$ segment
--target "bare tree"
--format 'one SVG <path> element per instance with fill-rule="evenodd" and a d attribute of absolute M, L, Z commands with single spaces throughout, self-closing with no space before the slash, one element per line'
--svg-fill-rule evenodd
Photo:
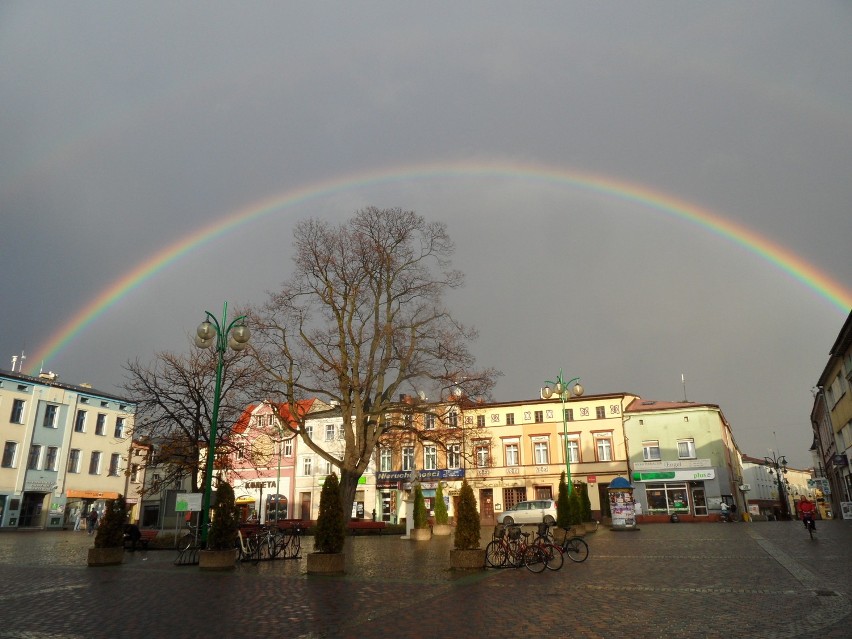
<path fill-rule="evenodd" d="M 124 367 L 127 373 L 123 388 L 137 406 L 133 438 L 154 445 L 153 464 L 158 466 L 159 480 L 148 488 L 148 492 L 156 492 L 187 476 L 191 477 L 193 493 L 199 491 L 205 455 L 210 437 L 218 353 L 194 348 L 187 354 L 158 352 L 151 364 L 143 364 L 138 360 L 127 362 Z M 220 469 L 220 461 L 229 459 L 230 430 L 250 397 L 255 393 L 259 374 L 253 360 L 245 354 L 228 350 L 223 359 L 223 377 L 218 418 L 216 467 Z"/>
<path fill-rule="evenodd" d="M 340 469 L 341 502 L 345 514 L 351 511 L 358 480 L 368 465 L 377 443 L 388 428 L 405 428 L 405 424 L 384 419 L 385 415 L 434 410 L 435 403 L 406 400 L 422 389 L 445 398 L 453 390 L 468 396 L 487 396 L 498 372 L 491 369 L 477 370 L 468 345 L 476 336 L 476 332 L 456 321 L 443 305 L 443 294 L 462 285 L 463 275 L 449 266 L 454 246 L 443 223 L 429 223 L 412 211 L 370 208 L 359 211 L 349 221 L 337 226 L 313 218 L 300 223 L 295 230 L 295 270 L 291 278 L 260 307 L 250 312 L 253 354 L 290 408 L 290 414 L 304 421 L 304 413 L 297 408 L 299 400 L 315 397 L 330 405 L 339 406 L 343 418 L 345 449 L 340 458 L 334 457 L 308 436 L 304 428 L 294 427 L 310 449 Z M 422 432 L 411 422 L 412 437 Z"/>

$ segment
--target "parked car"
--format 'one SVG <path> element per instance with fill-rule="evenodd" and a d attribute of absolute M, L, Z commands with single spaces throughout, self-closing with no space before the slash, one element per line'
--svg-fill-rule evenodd
<path fill-rule="evenodd" d="M 543 500 L 537 500 L 520 502 L 513 507 L 497 515 L 496 519 L 498 523 L 505 524 L 536 524 L 544 522 L 550 524 L 555 523 L 557 513 L 555 500 L 545 499 Z"/>

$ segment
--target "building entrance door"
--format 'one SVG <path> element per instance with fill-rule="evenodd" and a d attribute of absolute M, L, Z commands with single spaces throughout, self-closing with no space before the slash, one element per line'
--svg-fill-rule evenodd
<path fill-rule="evenodd" d="M 708 511 L 706 503 L 705 490 L 703 487 L 693 487 L 692 491 L 692 495 L 694 514 L 697 516 L 708 516 Z"/>
<path fill-rule="evenodd" d="M 43 527 L 42 516 L 42 510 L 44 501 L 45 493 L 24 493 L 18 526 L 23 528 L 30 527 Z"/>
<path fill-rule="evenodd" d="M 480 520 L 483 525 L 492 525 L 495 523 L 494 514 L 493 489 L 480 489 Z"/>

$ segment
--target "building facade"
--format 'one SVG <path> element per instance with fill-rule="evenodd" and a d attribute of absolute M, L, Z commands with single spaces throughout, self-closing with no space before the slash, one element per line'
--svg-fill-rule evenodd
<path fill-rule="evenodd" d="M 81 385 L 77 386 L 60 383 L 54 373 L 33 377 L 13 372 L 0 372 L 0 441 L 4 447 L 0 466 L 0 528 L 55 528 L 74 527 L 78 517 L 84 517 L 92 508 L 103 514 L 106 501 L 128 493 L 129 477 L 126 471 L 130 460 L 135 406 L 128 400 Z"/>
<path fill-rule="evenodd" d="M 665 402 L 644 400 L 637 398 L 627 408 L 625 416 L 625 432 L 629 445 L 634 501 L 639 503 L 644 520 L 670 518 L 673 514 L 684 520 L 719 520 L 722 502 L 736 504 L 738 512 L 743 512 L 745 504 L 741 489 L 743 481 L 740 457 L 730 426 L 717 405 L 686 402 Z"/>
<path fill-rule="evenodd" d="M 846 518 L 852 519 L 852 394 L 849 389 L 852 384 L 852 313 L 850 313 L 829 352 L 829 358 L 814 390 L 814 403 L 811 413 L 811 422 L 814 435 L 814 445 L 817 464 L 815 469 L 817 477 L 827 479 L 827 492 L 825 498 L 829 499 L 835 512 Z"/>

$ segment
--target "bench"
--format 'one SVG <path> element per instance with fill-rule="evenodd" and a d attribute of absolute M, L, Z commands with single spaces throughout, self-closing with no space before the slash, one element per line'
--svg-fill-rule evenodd
<path fill-rule="evenodd" d="M 347 528 L 352 535 L 369 533 L 382 534 L 387 522 L 367 520 L 350 520 L 347 524 Z"/>
<path fill-rule="evenodd" d="M 137 546 L 147 550 L 148 544 L 158 536 L 159 530 L 155 529 L 140 529 L 140 538 L 137 542 Z M 125 531 L 124 538 L 124 543 L 125 547 L 132 547 L 132 542 L 128 533 Z"/>

